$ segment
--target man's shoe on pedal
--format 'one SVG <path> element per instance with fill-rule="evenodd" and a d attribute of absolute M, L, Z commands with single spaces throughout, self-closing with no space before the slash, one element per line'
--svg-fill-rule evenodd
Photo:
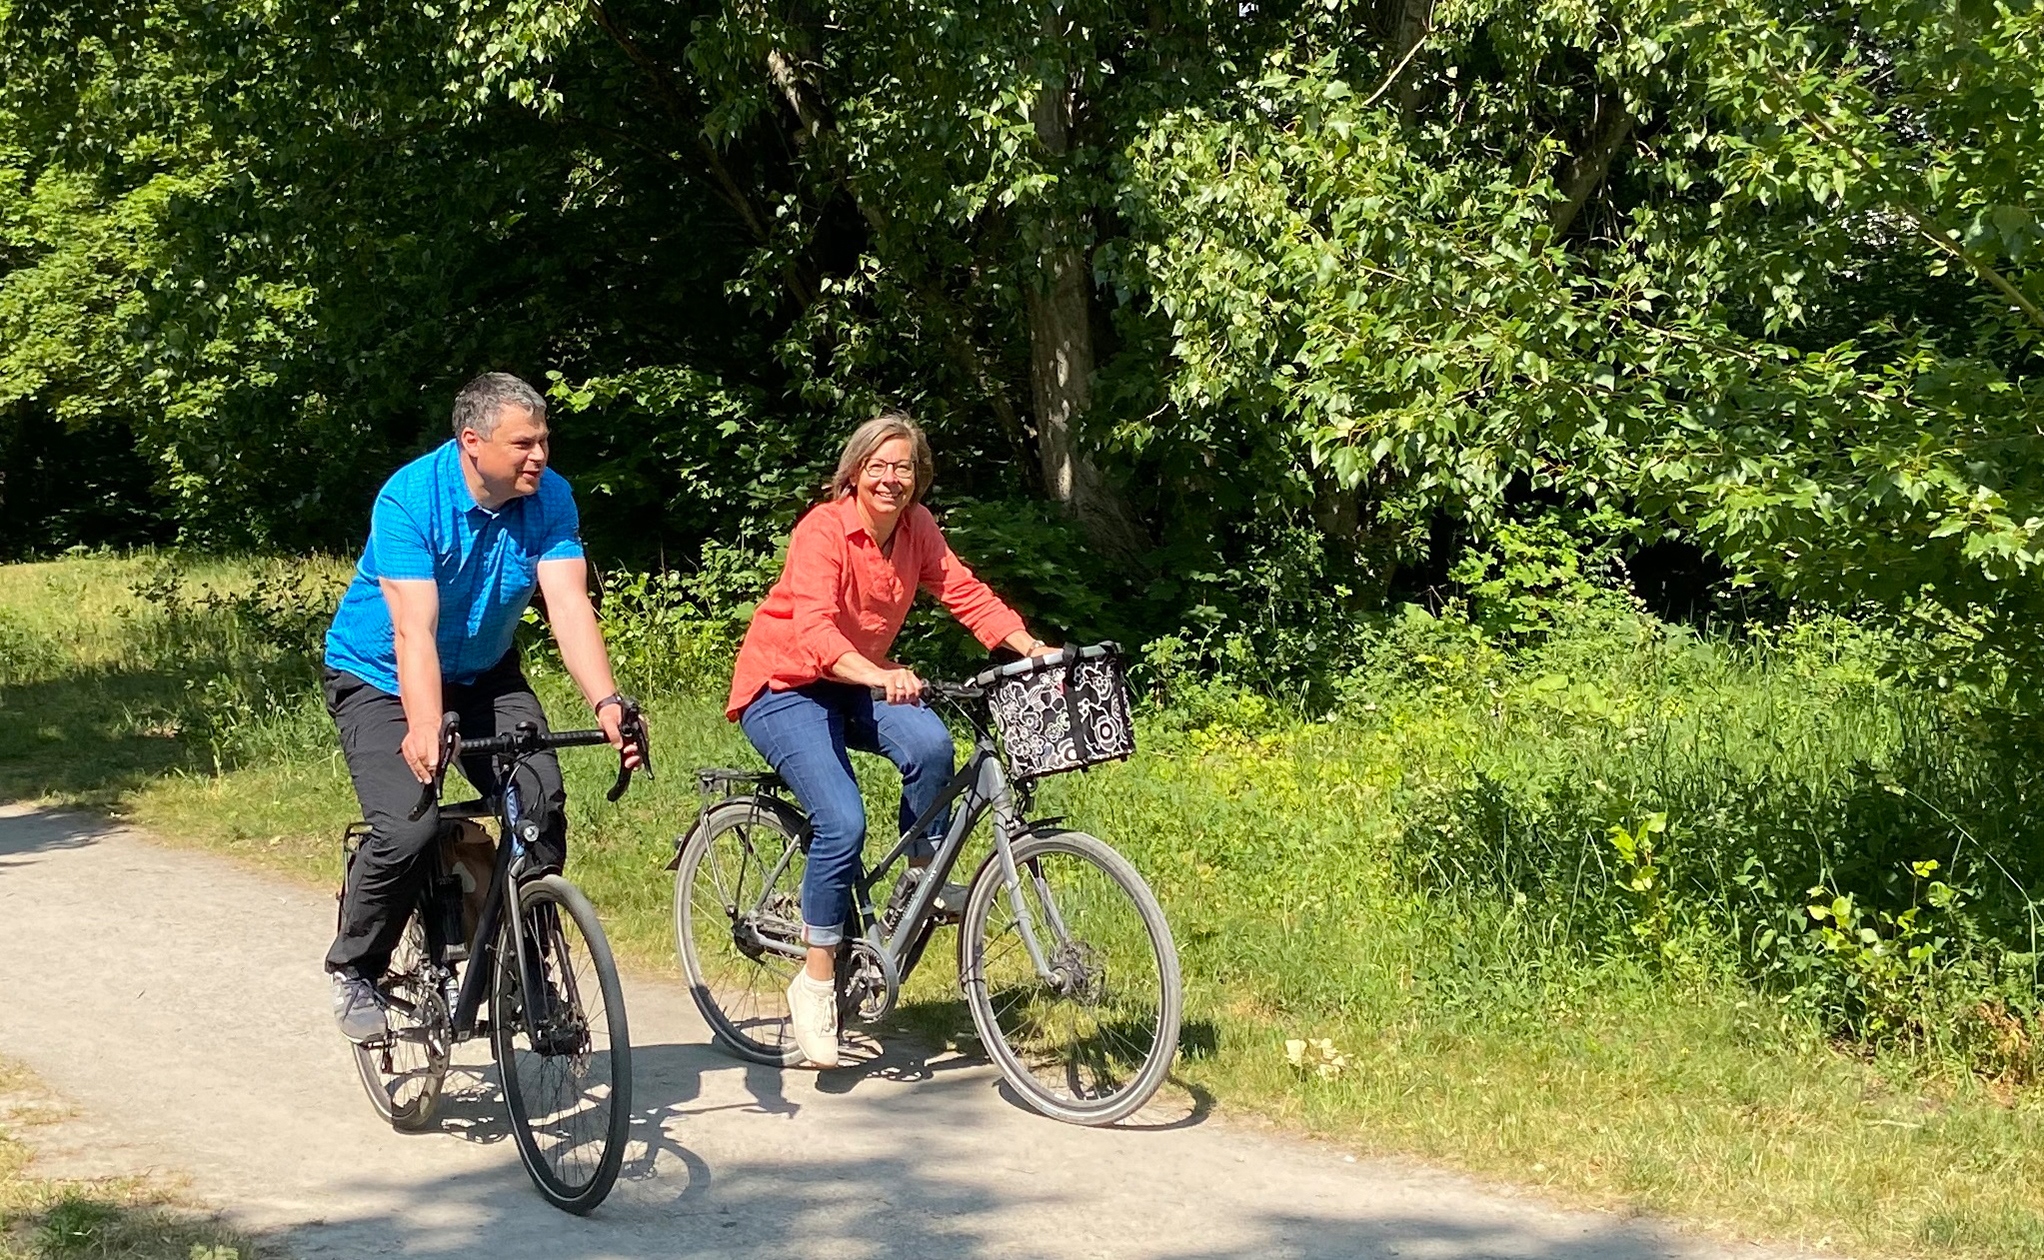
<path fill-rule="evenodd" d="M 343 1036 L 356 1044 L 366 1043 L 382 1036 L 386 1030 L 385 1005 L 383 998 L 369 982 L 355 975 L 333 972 L 330 976 L 334 1017 Z"/>
<path fill-rule="evenodd" d="M 804 972 L 798 972 L 787 992 L 792 1032 L 799 1051 L 810 1064 L 820 1068 L 833 1068 L 838 1064 L 838 1015 L 835 985 L 829 980 L 814 980 Z"/>

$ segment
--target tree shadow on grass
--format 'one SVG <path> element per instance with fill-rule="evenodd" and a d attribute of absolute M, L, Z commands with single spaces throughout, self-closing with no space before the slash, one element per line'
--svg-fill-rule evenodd
<path fill-rule="evenodd" d="M 103 808 L 156 777 L 181 769 L 211 768 L 211 757 L 193 746 L 188 717 L 194 699 L 184 680 L 166 671 L 132 670 L 76 674 L 35 682 L 0 685 L 0 800 L 51 799 L 74 805 Z"/>

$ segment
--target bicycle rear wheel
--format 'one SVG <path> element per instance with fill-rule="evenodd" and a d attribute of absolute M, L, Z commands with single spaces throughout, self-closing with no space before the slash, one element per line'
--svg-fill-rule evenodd
<path fill-rule="evenodd" d="M 697 1006 L 717 1038 L 743 1059 L 770 1065 L 792 1066 L 803 1062 L 789 1022 L 786 990 L 802 964 L 767 946 L 799 944 L 801 937 L 800 887 L 806 863 L 795 839 L 803 826 L 799 815 L 781 803 L 768 800 L 733 800 L 711 807 L 685 843 L 676 872 L 674 911 L 678 953 Z"/>
<path fill-rule="evenodd" d="M 521 1159 L 538 1189 L 555 1206 L 580 1215 L 589 1212 L 607 1196 L 621 1168 L 631 1107 L 631 1050 L 619 977 L 598 918 L 584 894 L 559 875 L 548 875 L 520 885 L 518 900 L 527 946 L 543 979 L 543 992 L 528 1003 L 508 922 L 498 937 L 491 1017 L 492 1035 L 514 1136 Z"/>
<path fill-rule="evenodd" d="M 971 886 L 960 937 L 960 983 L 981 1040 L 1009 1082 L 1032 1107 L 1055 1118 L 1083 1125 L 1110 1124 L 1140 1109 L 1164 1081 L 1175 1053 L 1182 1002 L 1177 956 L 1162 910 L 1135 868 L 1099 839 L 1079 832 L 1062 831 L 1024 836 L 1012 845 L 1028 927 L 1017 915 L 996 854 L 982 865 Z M 1023 937 L 1032 934 L 1051 974 L 1040 976 Z"/>
<path fill-rule="evenodd" d="M 399 1131 L 416 1132 L 429 1126 L 447 1073 L 451 1040 L 451 1021 L 442 995 L 432 975 L 423 925 L 415 913 L 404 929 L 380 988 L 385 997 L 386 1034 L 374 1042 L 353 1045 L 355 1063 L 363 1086 L 376 1112 Z"/>

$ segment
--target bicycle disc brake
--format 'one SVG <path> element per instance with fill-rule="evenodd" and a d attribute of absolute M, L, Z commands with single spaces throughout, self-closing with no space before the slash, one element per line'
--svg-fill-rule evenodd
<path fill-rule="evenodd" d="M 1088 1005 L 1097 1004 L 1104 988 L 1104 968 L 1100 952 L 1085 941 L 1067 939 L 1054 946 L 1048 961 L 1059 990 L 1065 995 Z"/>
<path fill-rule="evenodd" d="M 840 964 L 842 982 L 839 1000 L 841 1016 L 865 1023 L 876 1022 L 886 1017 L 894 1007 L 898 996 L 899 977 L 890 958 L 864 940 L 853 941 Z"/>

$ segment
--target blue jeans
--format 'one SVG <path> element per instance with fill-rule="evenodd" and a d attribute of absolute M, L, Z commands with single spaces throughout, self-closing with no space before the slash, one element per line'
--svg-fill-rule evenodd
<path fill-rule="evenodd" d="M 741 713 L 739 723 L 749 740 L 788 785 L 812 822 L 812 840 L 801 892 L 806 942 L 818 946 L 838 945 L 851 914 L 851 888 L 859 876 L 866 826 L 864 808 L 847 749 L 884 755 L 902 772 L 899 830 L 905 831 L 938 796 L 952 775 L 955 751 L 949 730 L 935 713 L 920 705 L 890 705 L 861 686 L 821 681 L 786 691 L 763 690 Z M 949 825 L 948 808 L 932 818 L 914 855 L 929 856 Z"/>

